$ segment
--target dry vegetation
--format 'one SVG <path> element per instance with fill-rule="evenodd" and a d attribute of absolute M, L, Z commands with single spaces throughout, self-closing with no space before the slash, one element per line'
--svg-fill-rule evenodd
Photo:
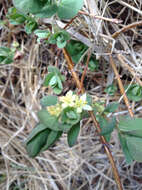
<path fill-rule="evenodd" d="M 0 45 L 10 46 L 16 39 L 20 45 L 20 57 L 13 63 L 9 65 L 0 65 L 0 189 L 3 190 L 89 190 L 117 190 L 110 164 L 91 121 L 82 120 L 82 127 L 78 142 L 73 148 L 69 148 L 66 141 L 66 136 L 65 134 L 57 144 L 34 159 L 29 158 L 24 147 L 24 143 L 29 133 L 38 121 L 36 114 L 40 108 L 39 101 L 42 96 L 51 93 L 50 89 L 46 89 L 42 85 L 44 77 L 47 72 L 47 66 L 58 64 L 61 72 L 65 74 L 67 79 L 64 85 L 64 93 L 70 89 L 75 89 L 75 84 L 67 71 L 67 67 L 62 52 L 58 52 L 56 46 L 47 46 L 46 44 L 38 45 L 34 35 L 28 37 L 21 26 L 8 26 L 0 29 Z M 123 21 L 118 24 L 111 22 L 98 19 L 80 14 L 78 16 L 68 28 L 69 33 L 75 38 L 92 47 L 92 51 L 99 57 L 99 70 L 96 72 L 88 72 L 85 81 L 85 88 L 93 97 L 104 100 L 108 103 L 110 101 L 120 101 L 120 107 L 116 115 L 128 114 L 127 108 L 119 91 L 112 97 L 103 92 L 107 84 L 118 83 L 110 66 L 108 53 L 113 52 L 113 56 L 123 83 L 128 84 L 136 80 L 141 84 L 140 78 L 142 78 L 142 62 L 141 58 L 142 50 L 142 24 L 123 32 L 115 39 L 110 36 L 125 26 L 142 20 L 142 0 L 99 0 L 85 0 L 84 11 L 93 14 L 109 18 L 116 18 Z M 131 165 L 127 165 L 123 156 L 116 133 L 114 131 L 111 141 L 111 150 L 117 166 L 123 186 L 124 190 L 138 190 L 142 189 L 142 171 L 141 164 L 135 162 Z M 0 15 L 1 19 L 5 19 L 5 14 L 10 6 L 10 0 L 4 0 L 0 2 Z M 141 117 L 142 114 L 142 104 L 131 102 L 134 113 Z M 80 64 L 75 69 L 80 75 L 80 68 L 85 66 Z M 50 23 L 50 19 L 43 19 L 41 23 Z M 108 49 L 110 41 L 114 46 L 110 50 Z M 58 22 L 59 26 L 64 26 L 64 23 Z"/>

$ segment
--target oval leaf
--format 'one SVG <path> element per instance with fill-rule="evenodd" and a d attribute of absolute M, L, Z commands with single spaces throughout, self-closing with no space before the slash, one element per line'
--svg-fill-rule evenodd
<path fill-rule="evenodd" d="M 128 148 L 130 153 L 134 160 L 139 161 L 137 162 L 142 162 L 142 138 L 132 136 L 126 135 L 126 139 Z"/>
<path fill-rule="evenodd" d="M 57 16 L 58 15 L 60 19 L 70 19 L 77 15 L 78 11 L 83 7 L 83 0 L 61 0 L 61 1 L 58 8 L 57 12 Z"/>
<path fill-rule="evenodd" d="M 42 151 L 45 151 L 46 150 L 58 140 L 62 134 L 62 131 L 51 131 L 49 135 L 48 136 L 46 143 L 42 149 Z"/>
<path fill-rule="evenodd" d="M 119 138 L 122 149 L 125 156 L 126 161 L 129 165 L 133 160 L 133 159 L 129 151 L 126 140 L 125 135 L 119 133 L 118 136 L 119 134 Z"/>
<path fill-rule="evenodd" d="M 48 131 L 50 130 L 46 129 L 48 130 L 43 131 L 36 136 L 29 142 L 26 144 L 26 148 L 29 156 L 32 157 L 34 157 L 38 155 L 41 150 L 41 148 L 45 145 L 48 135 Z"/>
<path fill-rule="evenodd" d="M 31 1 L 27 0 L 13 0 L 13 3 L 14 5 L 17 9 L 18 10 L 26 14 L 29 13 L 35 13 L 39 12 L 42 8 L 44 6 L 45 2 L 40 0 L 29 0 Z"/>
<path fill-rule="evenodd" d="M 127 134 L 129 134 L 133 136 L 140 137 L 142 137 L 142 118 L 130 118 L 128 119 L 128 118 L 120 121 L 118 126 L 120 130 L 121 131 Z"/>
<path fill-rule="evenodd" d="M 27 144 L 29 141 L 30 141 L 37 135 L 43 131 L 47 129 L 47 126 L 44 125 L 40 123 L 34 128 L 33 129 L 29 135 L 26 141 Z M 50 132 L 49 128 L 48 130 L 48 134 Z"/>
<path fill-rule="evenodd" d="M 74 146 L 77 140 L 78 134 L 79 136 L 80 127 L 80 123 L 75 124 L 77 125 L 72 126 L 72 127 L 69 131 L 67 135 L 68 144 L 70 147 Z"/>
<path fill-rule="evenodd" d="M 57 97 L 58 96 L 48 95 L 50 96 L 46 96 L 42 98 L 40 102 L 42 106 L 46 107 L 49 106 L 56 105 L 58 100 Z"/>

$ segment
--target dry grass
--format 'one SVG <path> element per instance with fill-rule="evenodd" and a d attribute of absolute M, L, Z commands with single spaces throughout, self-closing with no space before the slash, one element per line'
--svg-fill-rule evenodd
<path fill-rule="evenodd" d="M 82 121 L 82 129 L 76 146 L 69 148 L 66 141 L 66 135 L 63 135 L 61 139 L 57 144 L 34 159 L 29 158 L 25 150 L 24 143 L 29 133 L 38 121 L 36 114 L 40 108 L 39 99 L 51 91 L 43 88 L 42 84 L 44 77 L 47 72 L 47 66 L 55 63 L 57 53 L 50 46 L 44 45 L 37 45 L 34 36 L 28 37 L 22 31 L 21 27 L 14 27 L 13 34 L 19 42 L 23 57 L 10 65 L 0 65 L 0 159 L 0 190 L 12 190 L 16 189 L 21 190 L 84 190 L 115 190 L 117 189 L 109 162 L 102 146 L 91 122 L 86 120 Z M 133 28 L 124 33 L 120 34 L 116 40 L 112 39 L 111 35 L 126 25 L 142 20 L 142 4 L 141 0 L 129 0 L 125 1 L 117 0 L 113 1 L 99 0 L 85 0 L 84 11 L 105 17 L 122 19 L 124 23 L 118 24 L 101 20 L 96 20 L 91 17 L 81 15 L 75 19 L 73 23 L 68 30 L 74 38 L 84 42 L 92 48 L 92 52 L 99 57 L 100 66 L 100 70 L 95 73 L 87 72 L 86 90 L 95 98 L 102 99 L 107 102 L 115 100 L 120 102 L 120 109 L 115 115 L 127 114 L 128 112 L 119 93 L 114 97 L 108 97 L 104 92 L 104 87 L 116 80 L 109 65 L 108 55 L 108 49 L 110 41 L 114 45 L 111 50 L 114 52 L 114 58 L 119 69 L 123 80 L 123 84 L 129 84 L 128 78 L 131 77 L 131 81 L 135 81 L 135 77 L 142 78 L 142 62 L 141 58 L 142 50 L 142 26 Z M 142 174 L 141 163 L 134 163 L 130 166 L 127 165 L 121 151 L 116 133 L 114 132 L 112 136 L 111 145 L 111 149 L 125 190 L 138 190 L 142 189 L 142 182 L 141 180 Z M 5 27 L 0 29 L 0 45 L 10 45 L 13 41 L 10 29 Z M 61 54 L 58 61 L 61 71 L 67 75 L 65 62 Z M 138 117 L 142 115 L 142 111 L 141 103 L 137 104 L 132 103 L 133 108 Z M 8 0 L 1 2 L 1 10 L 0 14 L 2 19 L 4 12 L 8 6 Z M 126 67 L 123 63 L 118 61 L 117 55 L 120 54 L 129 67 Z M 74 87 L 67 84 L 65 86 L 65 90 Z M 79 74 L 81 65 L 75 68 Z M 44 24 L 51 21 L 47 19 L 43 19 Z M 64 23 L 58 22 L 59 26 L 64 27 Z M 135 72 L 135 76 L 131 72 Z"/>

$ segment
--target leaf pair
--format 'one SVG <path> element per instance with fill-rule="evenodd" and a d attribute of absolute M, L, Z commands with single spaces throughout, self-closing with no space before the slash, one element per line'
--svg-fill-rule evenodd
<path fill-rule="evenodd" d="M 37 17 L 44 18 L 54 16 L 52 15 L 57 14 L 60 19 L 70 19 L 74 17 L 83 6 L 83 0 L 61 0 L 60 3 L 56 1 L 57 2 L 53 1 L 45 0 L 44 1 L 40 0 L 20 0 L 13 0 L 13 3 L 16 8 L 20 11 L 26 14 L 29 13 L 31 13 L 37 16 Z"/>
<path fill-rule="evenodd" d="M 48 127 L 44 125 L 40 123 L 41 124 L 39 124 L 33 129 L 28 138 L 26 142 L 26 148 L 28 153 L 30 157 L 34 157 L 38 155 L 41 152 L 47 150 L 50 146 L 54 144 L 57 139 L 58 141 L 58 139 L 62 134 L 62 132 L 60 131 L 53 131 L 47 128 Z"/>
<path fill-rule="evenodd" d="M 65 30 L 61 30 L 57 32 L 52 35 L 51 36 L 48 41 L 50 44 L 57 44 L 57 47 L 60 48 L 64 48 L 66 46 L 67 42 L 70 38 L 70 36 Z"/>
<path fill-rule="evenodd" d="M 9 20 L 11 24 L 15 25 L 24 24 L 25 22 L 25 31 L 27 34 L 31 34 L 36 28 L 37 30 L 38 25 L 36 21 L 33 17 L 28 16 L 18 11 L 16 8 L 13 7 L 9 9 L 8 12 L 7 17 Z"/>
<path fill-rule="evenodd" d="M 65 78 L 63 75 L 62 76 L 59 70 L 55 67 L 51 66 L 49 66 L 48 69 L 49 74 L 45 77 L 44 85 L 48 87 L 49 86 L 52 88 L 54 93 L 56 94 L 60 94 L 62 92 L 63 88 L 62 82 L 66 79 Z"/>

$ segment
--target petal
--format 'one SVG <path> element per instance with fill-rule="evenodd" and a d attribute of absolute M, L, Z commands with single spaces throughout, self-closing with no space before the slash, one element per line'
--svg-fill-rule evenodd
<path fill-rule="evenodd" d="M 76 111 L 78 112 L 76 113 L 81 113 L 82 112 L 82 108 L 78 107 Z"/>
<path fill-rule="evenodd" d="M 86 93 L 84 94 L 80 97 L 80 101 L 81 99 L 84 103 L 86 100 Z"/>
<path fill-rule="evenodd" d="M 89 105 L 84 105 L 83 108 L 85 110 L 91 111 L 92 109 L 93 108 Z"/>
<path fill-rule="evenodd" d="M 66 96 L 72 96 L 73 94 L 73 92 L 71 90 L 67 92 Z"/>

